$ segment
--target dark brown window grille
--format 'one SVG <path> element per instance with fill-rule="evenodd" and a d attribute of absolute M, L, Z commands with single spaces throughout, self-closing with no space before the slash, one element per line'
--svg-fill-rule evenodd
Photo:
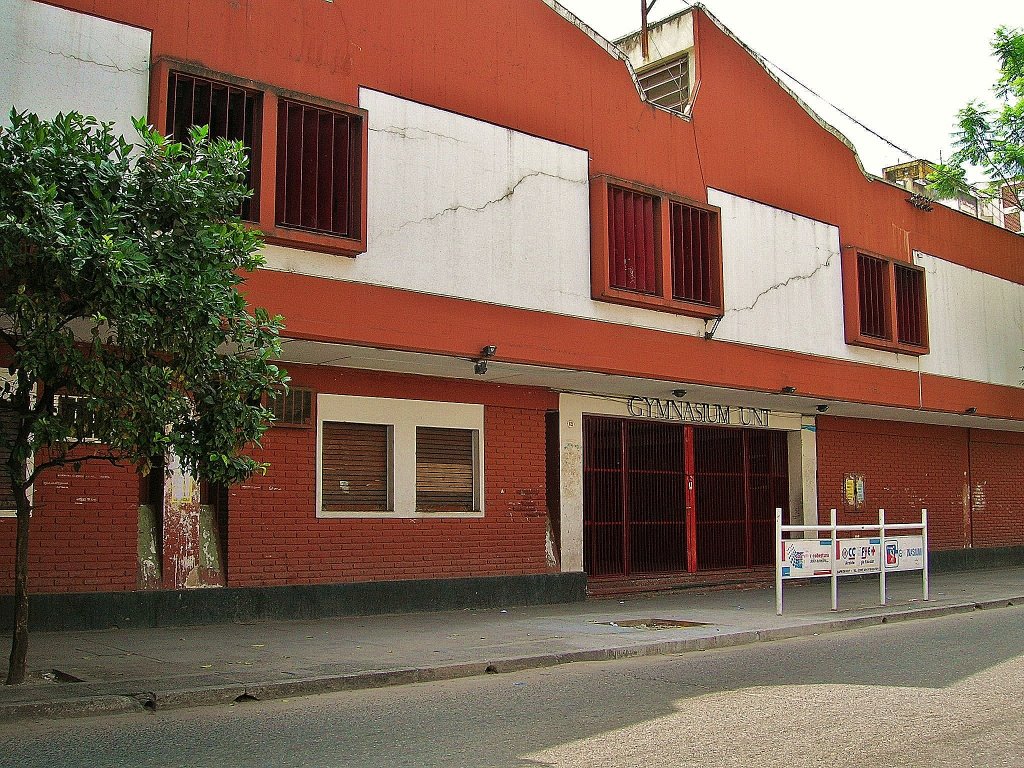
<path fill-rule="evenodd" d="M 416 506 L 418 511 L 437 512 L 469 512 L 474 510 L 474 430 L 416 427 Z"/>
<path fill-rule="evenodd" d="M 857 260 L 858 288 L 858 297 L 860 309 L 860 331 L 862 335 L 883 339 L 892 338 L 889 329 L 889 303 L 887 298 L 888 288 L 887 264 L 885 260 L 858 253 Z"/>
<path fill-rule="evenodd" d="M 672 201 L 670 205 L 672 263 L 672 282 L 673 298 L 709 305 L 715 304 L 715 293 L 713 289 L 713 281 L 718 261 L 717 247 L 718 216 L 713 212 Z"/>
<path fill-rule="evenodd" d="M 250 165 L 246 174 L 246 184 L 258 192 L 258 177 L 257 168 L 259 160 L 258 122 L 260 118 L 262 94 L 213 80 L 177 72 L 170 72 L 166 131 L 178 141 L 188 142 L 190 127 L 208 125 L 210 140 L 224 138 L 243 142 Z M 259 218 L 257 197 L 255 194 L 242 203 L 239 214 L 244 220 L 255 221 Z"/>
<path fill-rule="evenodd" d="M 647 99 L 657 105 L 682 114 L 689 99 L 689 56 L 685 53 L 682 57 L 638 74 L 639 83 Z"/>
<path fill-rule="evenodd" d="M 70 428 L 72 438 L 76 440 L 96 440 L 95 415 L 89 408 L 89 398 L 82 396 L 62 394 L 57 396 L 55 411 L 60 420 Z"/>
<path fill-rule="evenodd" d="M 271 408 L 277 425 L 300 426 L 310 427 L 312 423 L 312 390 L 292 387 L 285 393 L 279 393 L 272 403 Z"/>
<path fill-rule="evenodd" d="M 609 231 L 610 285 L 615 288 L 650 294 L 659 294 L 657 243 L 658 236 L 657 215 L 658 199 L 652 195 L 609 185 Z"/>
<path fill-rule="evenodd" d="M 925 342 L 924 284 L 924 272 L 895 263 L 895 293 L 898 339 L 900 343 L 923 346 Z"/>
<path fill-rule="evenodd" d="M 12 511 L 17 509 L 10 477 L 7 471 L 7 463 L 10 457 L 11 447 L 16 436 L 18 424 L 18 416 L 7 402 L 0 403 L 0 511 Z"/>
<path fill-rule="evenodd" d="M 322 441 L 321 501 L 323 511 L 385 511 L 389 509 L 389 487 L 390 441 L 389 428 L 385 425 L 332 422 L 324 422 Z"/>
<path fill-rule="evenodd" d="M 1021 212 L 1016 212 L 1014 213 L 1006 213 L 1004 216 L 1004 225 L 1006 229 L 1017 233 L 1021 232 Z"/>
<path fill-rule="evenodd" d="M 279 103 L 276 208 L 277 224 L 351 238 L 360 237 L 361 217 L 362 142 L 362 120 L 360 116 L 281 99 Z"/>

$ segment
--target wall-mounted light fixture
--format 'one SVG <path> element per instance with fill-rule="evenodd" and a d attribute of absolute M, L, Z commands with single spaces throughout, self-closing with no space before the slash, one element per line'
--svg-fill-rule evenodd
<path fill-rule="evenodd" d="M 784 386 L 780 391 L 781 394 L 793 394 L 797 391 L 795 386 Z"/>
<path fill-rule="evenodd" d="M 820 404 L 816 406 L 816 410 L 820 413 L 824 413 L 828 411 L 830 406 L 827 404 Z"/>
<path fill-rule="evenodd" d="M 474 361 L 474 372 L 478 375 L 482 375 L 486 373 L 488 368 L 487 359 L 494 357 L 497 351 L 497 345 L 487 345 L 482 348 L 480 352 L 480 358 Z"/>
<path fill-rule="evenodd" d="M 671 393 L 674 397 L 679 399 L 683 398 L 687 394 L 687 390 L 683 389 L 674 389 Z"/>
<path fill-rule="evenodd" d="M 968 415 L 973 415 L 977 413 L 977 408 L 973 406 L 966 408 L 963 414 Z"/>

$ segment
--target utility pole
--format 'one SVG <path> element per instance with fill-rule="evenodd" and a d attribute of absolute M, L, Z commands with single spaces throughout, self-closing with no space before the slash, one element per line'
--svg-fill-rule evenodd
<path fill-rule="evenodd" d="M 640 0 L 642 25 L 641 36 L 641 42 L 642 56 L 645 61 L 649 59 L 648 19 L 649 13 L 656 4 L 657 0 Z"/>

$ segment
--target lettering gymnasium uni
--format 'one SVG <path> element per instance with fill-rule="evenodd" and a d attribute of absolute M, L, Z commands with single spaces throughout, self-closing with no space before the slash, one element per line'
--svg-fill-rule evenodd
<path fill-rule="evenodd" d="M 767 427 L 769 420 L 769 410 L 736 406 L 725 406 L 717 404 L 700 403 L 633 396 L 627 402 L 627 408 L 630 416 L 637 417 L 698 423 L 760 427 Z"/>

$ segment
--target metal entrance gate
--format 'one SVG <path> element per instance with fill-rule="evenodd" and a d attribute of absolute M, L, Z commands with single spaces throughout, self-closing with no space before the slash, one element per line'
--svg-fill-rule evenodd
<path fill-rule="evenodd" d="M 584 569 L 592 578 L 692 572 L 698 570 L 748 568 L 771 563 L 774 507 L 788 507 L 788 470 L 786 433 L 777 431 L 685 426 L 677 423 L 585 416 L 584 421 Z"/>
<path fill-rule="evenodd" d="M 764 430 L 713 428 L 693 428 L 697 557 L 699 570 L 746 568 L 771 564 L 773 559 L 774 508 L 788 509 L 788 460 L 786 432 Z"/>
<path fill-rule="evenodd" d="M 591 576 L 604 576 L 677 572 L 687 570 L 684 431 L 682 425 L 595 417 L 584 417 L 584 549 L 585 569 Z"/>

